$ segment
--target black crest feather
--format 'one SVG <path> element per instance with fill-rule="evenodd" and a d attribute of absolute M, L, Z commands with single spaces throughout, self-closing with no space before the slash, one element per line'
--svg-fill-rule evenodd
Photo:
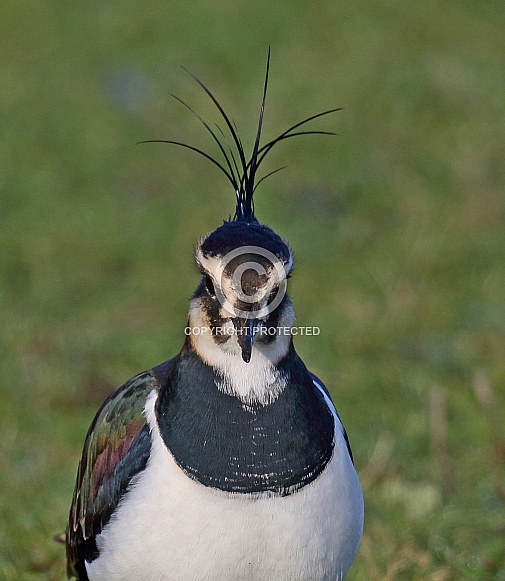
<path fill-rule="evenodd" d="M 177 96 L 171 95 L 198 118 L 217 145 L 225 162 L 220 162 L 204 151 L 196 147 L 183 142 L 172 140 L 147 140 L 139 143 L 166 143 L 176 145 L 193 151 L 204 157 L 220 169 L 225 175 L 235 191 L 236 199 L 236 206 L 234 220 L 241 222 L 255 222 L 253 194 L 260 183 L 286 166 L 272 170 L 257 181 L 257 172 L 262 162 L 273 147 L 284 140 L 303 135 L 335 135 L 334 132 L 315 130 L 297 130 L 301 127 L 314 120 L 341 110 L 337 108 L 324 111 L 306 118 L 290 127 L 274 139 L 261 146 L 261 138 L 269 76 L 270 62 L 270 47 L 268 52 L 264 85 L 257 130 L 252 153 L 248 162 L 236 126 L 230 119 L 214 95 L 203 82 L 187 69 L 183 68 L 205 92 L 217 109 L 224 122 L 231 137 L 231 143 L 222 129 L 217 125 L 214 129 L 186 103 Z"/>

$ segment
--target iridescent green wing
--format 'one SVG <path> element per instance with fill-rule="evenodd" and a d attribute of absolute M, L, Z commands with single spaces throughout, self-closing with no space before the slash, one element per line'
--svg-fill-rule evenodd
<path fill-rule="evenodd" d="M 84 564 L 85 560 L 91 561 L 98 556 L 95 539 L 109 520 L 111 515 L 125 493 L 131 479 L 145 468 L 150 453 L 151 443 L 149 428 L 144 412 L 146 401 L 151 392 L 159 389 L 158 382 L 151 372 L 145 372 L 135 377 L 122 386 L 107 399 L 95 417 L 87 434 L 81 459 L 66 533 L 67 557 L 67 571 L 69 576 L 75 576 L 80 580 L 86 580 L 87 576 Z"/>

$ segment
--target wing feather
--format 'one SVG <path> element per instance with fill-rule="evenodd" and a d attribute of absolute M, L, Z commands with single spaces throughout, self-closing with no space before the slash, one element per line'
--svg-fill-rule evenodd
<path fill-rule="evenodd" d="M 158 381 L 151 372 L 144 372 L 131 379 L 111 395 L 104 403 L 93 420 L 86 437 L 78 472 L 66 534 L 67 560 L 67 572 L 69 576 L 74 576 L 80 581 L 88 579 L 85 567 L 85 561 L 93 561 L 98 555 L 95 538 L 101 532 L 125 493 L 132 478 L 145 468 L 150 452 L 151 443 L 149 429 L 143 408 L 151 391 L 159 389 Z"/>

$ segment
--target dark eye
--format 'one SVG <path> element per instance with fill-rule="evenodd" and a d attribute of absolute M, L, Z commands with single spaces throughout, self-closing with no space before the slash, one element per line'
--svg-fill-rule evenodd
<path fill-rule="evenodd" d="M 215 288 L 212 280 L 210 276 L 206 275 L 205 278 L 205 286 L 209 294 L 214 297 L 215 295 Z"/>

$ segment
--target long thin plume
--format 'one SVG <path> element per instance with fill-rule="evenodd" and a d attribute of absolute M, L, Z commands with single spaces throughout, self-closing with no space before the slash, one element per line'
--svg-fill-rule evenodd
<path fill-rule="evenodd" d="M 271 171 L 257 180 L 258 169 L 270 151 L 280 142 L 296 137 L 307 135 L 336 135 L 332 132 L 319 130 L 297 130 L 310 122 L 341 110 L 339 107 L 315 114 L 293 125 L 272 140 L 261 146 L 261 139 L 269 77 L 271 52 L 269 47 L 268 52 L 261 104 L 256 134 L 251 156 L 248 162 L 244 150 L 236 125 L 227 115 L 215 96 L 201 80 L 188 70 L 182 67 L 203 90 L 210 99 L 218 111 L 227 129 L 226 133 L 215 123 L 215 130 L 183 100 L 173 95 L 175 99 L 197 117 L 216 144 L 224 161 L 219 161 L 201 149 L 180 141 L 170 140 L 147 140 L 139 143 L 166 143 L 176 145 L 195 152 L 207 159 L 212 163 L 222 172 L 233 187 L 236 198 L 236 206 L 234 220 L 239 221 L 251 222 L 255 221 L 253 195 L 259 185 L 266 179 L 286 166 Z M 228 131 L 231 139 L 227 138 Z"/>

